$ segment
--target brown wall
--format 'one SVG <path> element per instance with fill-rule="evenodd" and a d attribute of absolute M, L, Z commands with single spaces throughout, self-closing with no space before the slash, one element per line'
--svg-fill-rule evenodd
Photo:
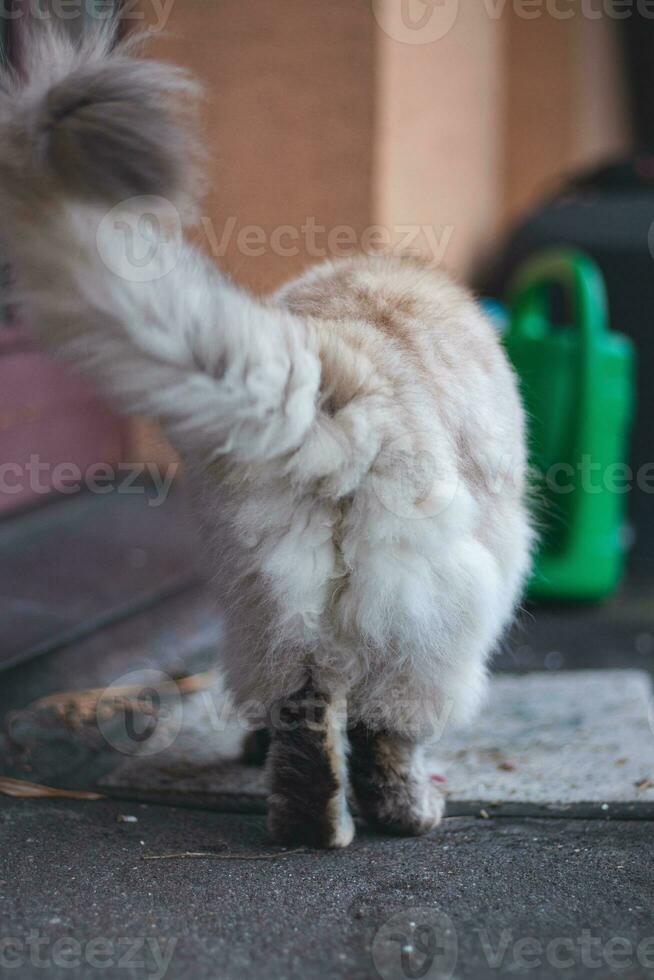
<path fill-rule="evenodd" d="M 266 245 L 262 257 L 242 253 L 263 248 L 252 232 L 252 247 L 238 245 L 238 233 L 248 226 L 256 225 L 267 238 L 280 226 L 291 226 L 299 235 L 308 218 L 327 229 L 343 224 L 351 225 L 358 237 L 371 219 L 371 180 L 374 144 L 373 135 L 375 50 L 374 23 L 364 2 L 352 0 L 176 0 L 167 30 L 174 35 L 158 42 L 154 52 L 192 68 L 208 89 L 206 112 L 211 160 L 211 189 L 205 206 L 205 243 L 215 252 L 227 224 L 236 225 L 227 252 L 216 257 L 234 277 L 258 290 L 270 289 L 307 264 L 306 250 L 286 234 L 281 239 L 282 250 L 298 250 L 298 255 L 280 255 Z M 325 247 L 325 235 L 315 234 L 317 248 Z"/>
<path fill-rule="evenodd" d="M 502 216 L 502 201 L 499 189 L 502 163 L 504 34 L 502 24 L 489 18 L 480 0 L 471 3 L 462 2 L 455 25 L 444 37 L 432 43 L 411 44 L 377 30 L 378 83 L 376 93 L 378 127 L 375 136 L 375 202 L 377 219 L 394 228 L 404 224 L 431 225 L 439 245 L 447 246 L 443 256 L 444 264 L 454 272 L 466 274 L 479 251 L 497 230 Z M 434 259 L 433 246 L 425 252 Z M 419 238 L 427 245 L 423 232 Z"/>
<path fill-rule="evenodd" d="M 629 142 L 616 22 L 604 18 L 595 20 L 577 16 L 568 20 L 558 20 L 548 16 L 535 20 L 524 20 L 511 13 L 506 19 L 507 51 L 505 86 L 506 102 L 504 209 L 507 220 L 517 216 L 567 174 L 624 151 Z"/>
<path fill-rule="evenodd" d="M 437 243 L 449 240 L 444 263 L 464 277 L 509 221 L 570 170 L 626 148 L 628 143 L 614 21 L 576 16 L 564 21 L 545 12 L 535 19 L 519 16 L 519 4 L 506 2 L 499 17 L 497 0 L 458 0 L 458 17 L 446 35 L 428 44 L 405 43 L 383 31 L 373 13 L 400 0 L 173 0 L 166 35 L 153 46 L 154 53 L 190 66 L 207 88 L 206 122 L 212 164 L 203 231 L 204 244 L 233 276 L 259 290 L 272 288 L 329 249 L 326 232 L 318 235 L 311 255 L 302 229 L 308 219 L 327 229 L 348 225 L 357 243 L 368 225 L 381 222 L 397 240 L 399 225 L 432 225 Z M 280 254 L 269 236 L 290 225 L 298 239 L 284 233 L 280 244 L 298 254 Z M 149 22 L 155 20 L 153 0 L 139 0 Z M 244 242 L 244 229 L 253 225 L 261 229 Z M 425 9 L 419 0 L 409 0 L 416 10 Z M 421 235 L 423 251 L 434 252 Z"/>

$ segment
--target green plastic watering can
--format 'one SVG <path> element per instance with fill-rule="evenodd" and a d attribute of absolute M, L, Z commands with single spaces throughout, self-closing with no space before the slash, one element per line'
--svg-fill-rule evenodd
<path fill-rule="evenodd" d="M 529 421 L 530 457 L 535 506 L 540 532 L 540 545 L 529 590 L 533 598 L 599 600 L 614 591 L 622 575 L 626 553 L 625 510 L 631 479 L 625 463 L 634 402 L 634 349 L 628 338 L 609 329 L 607 298 L 603 278 L 594 261 L 578 251 L 558 250 L 539 254 L 520 269 L 509 289 L 510 321 L 503 340 L 519 377 Z M 550 315 L 551 288 L 561 287 L 572 315 L 572 326 L 554 326 Z"/>

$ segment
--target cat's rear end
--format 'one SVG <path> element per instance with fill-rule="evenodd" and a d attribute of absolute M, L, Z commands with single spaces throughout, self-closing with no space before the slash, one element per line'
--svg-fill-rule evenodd
<path fill-rule="evenodd" d="M 523 416 L 513 375 L 492 328 L 465 291 L 413 260 L 371 256 L 325 264 L 261 302 L 232 285 L 186 242 L 165 242 L 149 277 L 129 266 L 116 225 L 103 220 L 111 206 L 133 217 L 133 196 L 146 194 L 154 215 L 187 198 L 191 181 L 184 165 L 183 128 L 160 95 L 187 88 L 178 74 L 113 51 L 107 36 L 79 51 L 59 37 L 46 39 L 25 80 L 6 79 L 10 98 L 0 96 L 0 192 L 21 298 L 46 344 L 98 381 L 123 409 L 157 415 L 185 459 L 230 624 L 222 663 L 237 702 L 251 702 L 271 731 L 269 825 L 274 838 L 334 847 L 348 844 L 354 831 L 347 800 L 350 783 L 363 817 L 382 830 L 417 834 L 438 823 L 443 799 L 424 768 L 423 747 L 446 718 L 470 716 L 483 694 L 486 660 L 513 612 L 528 565 L 530 534 L 525 505 Z M 138 149 L 141 123 L 147 142 Z"/>

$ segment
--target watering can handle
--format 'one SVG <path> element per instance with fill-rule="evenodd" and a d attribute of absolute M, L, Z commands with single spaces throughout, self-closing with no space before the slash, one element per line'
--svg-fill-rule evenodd
<path fill-rule="evenodd" d="M 547 291 L 550 286 L 562 286 L 572 303 L 575 323 L 580 333 L 580 342 L 583 349 L 592 347 L 593 340 L 605 334 L 609 328 L 607 295 L 602 275 L 597 265 L 589 256 L 574 250 L 557 249 L 540 254 L 529 261 L 521 268 L 509 286 L 509 299 L 512 312 L 508 335 L 536 338 L 544 337 L 550 328 L 547 305 L 548 298 Z"/>
<path fill-rule="evenodd" d="M 603 386 L 601 364 L 602 340 L 609 331 L 608 302 L 603 277 L 596 263 L 589 257 L 579 251 L 559 249 L 546 252 L 534 258 L 523 266 L 510 286 L 511 319 L 508 334 L 508 339 L 543 339 L 552 328 L 548 308 L 548 288 L 553 285 L 561 285 L 572 304 L 575 327 L 578 333 L 579 350 L 576 419 L 570 423 L 575 426 L 576 453 L 583 453 L 589 444 L 595 427 L 600 394 Z"/>

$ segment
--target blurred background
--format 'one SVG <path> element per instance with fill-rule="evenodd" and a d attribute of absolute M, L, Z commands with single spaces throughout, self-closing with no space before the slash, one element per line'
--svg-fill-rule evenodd
<path fill-rule="evenodd" d="M 270 291 L 313 262 L 366 250 L 393 248 L 422 255 L 470 285 L 489 308 L 518 370 L 533 419 L 532 452 L 545 498 L 544 543 L 530 597 L 551 603 L 522 626 L 498 661 L 511 669 L 651 661 L 654 645 L 651 604 L 654 470 L 651 451 L 654 278 L 654 2 L 645 0 L 222 0 L 125 0 L 121 29 L 152 34 L 148 54 L 187 66 L 204 84 L 209 186 L 195 238 L 235 280 L 258 292 Z M 2 635 L 0 661 L 12 667 L 90 636 L 103 649 L 102 630 L 137 618 L 180 595 L 185 625 L 170 621 L 146 641 L 177 664 L 180 637 L 214 621 L 206 604 L 193 620 L 196 549 L 177 487 L 178 463 L 152 420 L 119 420 L 87 388 L 30 346 L 29 332 L 5 302 L 0 333 L 0 521 Z M 4 56 L 20 70 L 26 25 L 35 18 L 58 17 L 77 34 L 112 8 L 106 0 L 15 0 L 0 21 Z M 563 462 L 572 471 L 570 489 L 560 492 L 542 471 Z M 580 460 L 599 465 L 600 489 L 584 488 Z M 608 487 L 602 475 L 615 465 L 625 468 L 620 486 Z"/>

